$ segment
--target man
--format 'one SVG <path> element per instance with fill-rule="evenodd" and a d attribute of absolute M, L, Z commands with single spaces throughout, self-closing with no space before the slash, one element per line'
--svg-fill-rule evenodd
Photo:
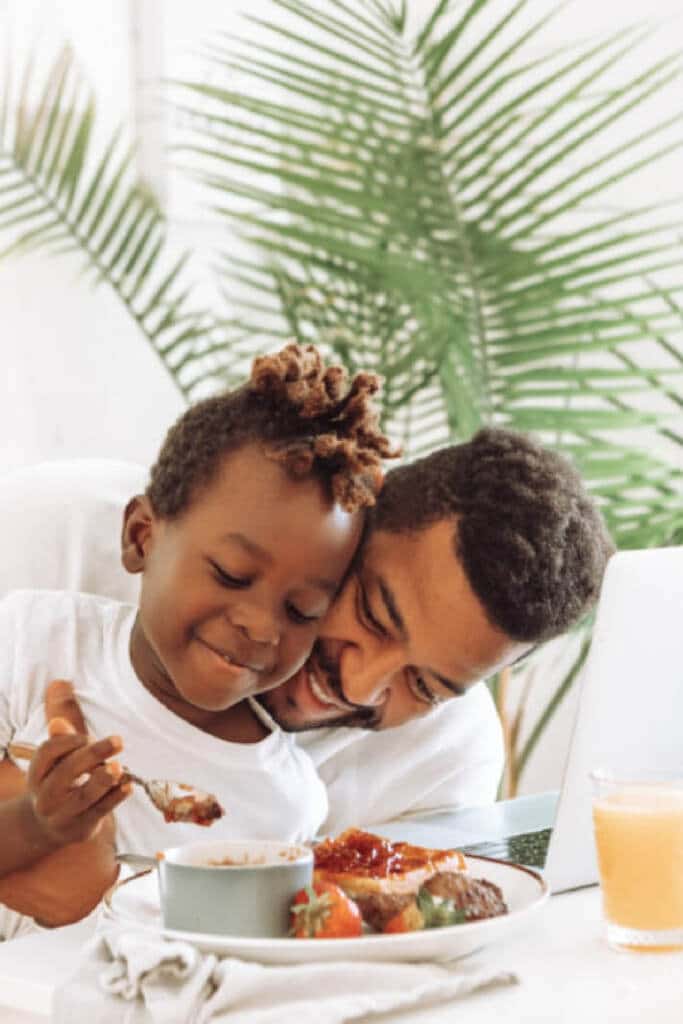
<path fill-rule="evenodd" d="M 258 698 L 284 729 L 315 730 L 298 735 L 327 785 L 331 811 L 325 828 L 332 833 L 350 825 L 379 823 L 402 816 L 485 802 L 494 796 L 501 768 L 499 731 L 486 689 L 474 684 L 519 659 L 538 644 L 570 629 L 596 601 L 612 545 L 603 521 L 574 468 L 563 458 L 515 432 L 487 429 L 465 444 L 446 447 L 419 461 L 389 471 L 355 569 L 326 619 L 310 660 L 290 682 Z"/>
<path fill-rule="evenodd" d="M 566 461 L 519 435 L 487 429 L 465 444 L 442 449 L 422 461 L 390 471 L 355 569 L 327 618 L 309 664 L 288 683 L 262 698 L 272 716 L 288 729 L 305 730 L 298 737 L 311 754 L 329 791 L 331 813 L 325 828 L 334 831 L 348 824 L 369 825 L 401 816 L 492 799 L 501 767 L 500 732 L 487 690 L 475 683 L 521 657 L 536 644 L 568 629 L 595 601 L 611 546 L 601 518 L 586 493 L 578 475 Z"/>

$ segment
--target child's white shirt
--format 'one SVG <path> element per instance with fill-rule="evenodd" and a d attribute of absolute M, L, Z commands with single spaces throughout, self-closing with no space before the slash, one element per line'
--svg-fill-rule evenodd
<path fill-rule="evenodd" d="M 227 813 L 208 829 L 191 824 L 167 824 L 140 787 L 115 811 L 118 850 L 153 855 L 156 851 L 194 840 L 243 837 L 302 840 L 314 837 L 327 813 L 327 795 L 308 755 L 297 746 L 294 736 L 283 732 L 255 703 L 251 704 L 271 731 L 263 740 L 252 744 L 231 743 L 205 733 L 172 713 L 145 689 L 130 666 L 129 643 L 137 609 L 132 606 L 92 595 L 58 591 L 16 591 L 0 601 L 0 750 L 13 740 L 39 744 L 47 738 L 44 702 L 46 686 L 52 679 L 68 679 L 73 685 L 90 733 L 97 738 L 119 733 L 125 742 L 120 761 L 143 779 L 164 778 L 184 782 L 215 794 Z M 26 928 L 26 920 L 0 906 L 0 939 Z"/>

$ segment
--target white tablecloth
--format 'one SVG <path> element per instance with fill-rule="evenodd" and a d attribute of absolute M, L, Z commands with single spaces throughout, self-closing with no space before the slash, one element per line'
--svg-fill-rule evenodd
<path fill-rule="evenodd" d="M 604 941 L 598 888 L 593 888 L 556 896 L 529 921 L 528 929 L 478 952 L 468 959 L 469 967 L 499 966 L 519 974 L 520 985 L 476 994 L 455 1006 L 439 1011 L 415 1011 L 401 1020 L 413 1024 L 435 1024 L 440 1021 L 452 1023 L 456 1013 L 470 1024 L 500 1024 L 501 1020 L 517 1024 L 560 1022 L 568 1024 L 606 1024 L 626 1022 L 645 1024 L 679 1024 L 683 1021 L 683 954 L 630 954 L 611 951 Z M 85 923 L 56 933 L 43 933 L 0 945 L 0 1023 L 5 1024 L 45 1024 L 49 1017 L 51 995 L 55 985 L 69 973 L 89 926 Z M 18 1017 L 12 1011 L 25 1011 Z"/>

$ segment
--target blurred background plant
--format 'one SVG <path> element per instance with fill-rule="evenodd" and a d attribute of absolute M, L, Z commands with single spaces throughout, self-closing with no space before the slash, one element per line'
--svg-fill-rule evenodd
<path fill-rule="evenodd" d="M 94 143 L 95 101 L 68 47 L 45 74 L 7 62 L 0 109 L 0 256 L 33 249 L 52 255 L 75 252 L 87 277 L 112 288 L 186 401 L 241 378 L 253 354 L 290 338 L 317 343 L 353 368 L 374 368 L 383 375 L 383 421 L 411 458 L 490 423 L 533 432 L 574 459 L 602 507 L 619 548 L 683 543 L 681 285 L 670 277 L 681 265 L 681 238 L 669 206 L 653 197 L 635 207 L 609 205 L 612 187 L 681 146 L 680 115 L 652 121 L 615 142 L 614 127 L 681 75 L 681 53 L 673 52 L 614 83 L 614 73 L 639 50 L 649 31 L 641 25 L 538 55 L 529 48 L 553 12 L 528 21 L 527 0 L 471 0 L 420 4 L 419 18 L 401 0 L 270 0 L 267 18 L 245 15 L 241 34 L 217 32 L 203 50 L 207 74 L 171 83 L 169 96 L 187 128 L 173 158 L 174 173 L 190 174 L 231 244 L 215 254 L 216 301 L 208 307 L 193 296 L 190 253 L 173 254 L 162 209 L 147 185 L 136 178 L 125 128 L 104 144 Z M 540 736 L 581 669 L 590 626 L 564 644 L 549 694 L 545 664 L 527 666 L 519 683 L 509 670 L 490 682 L 504 726 L 508 755 L 504 795 L 512 795 Z M 529 726 L 530 696 L 541 676 L 545 683 L 544 705 Z"/>

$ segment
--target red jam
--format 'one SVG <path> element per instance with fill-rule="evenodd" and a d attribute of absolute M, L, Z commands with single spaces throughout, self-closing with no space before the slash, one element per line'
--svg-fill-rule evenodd
<path fill-rule="evenodd" d="M 392 842 L 375 835 L 358 830 L 349 830 L 337 839 L 327 839 L 316 845 L 314 849 L 315 868 L 334 873 L 347 873 L 351 875 L 381 878 L 396 874 L 403 874 L 425 866 L 431 861 L 425 851 L 403 842 Z"/>

